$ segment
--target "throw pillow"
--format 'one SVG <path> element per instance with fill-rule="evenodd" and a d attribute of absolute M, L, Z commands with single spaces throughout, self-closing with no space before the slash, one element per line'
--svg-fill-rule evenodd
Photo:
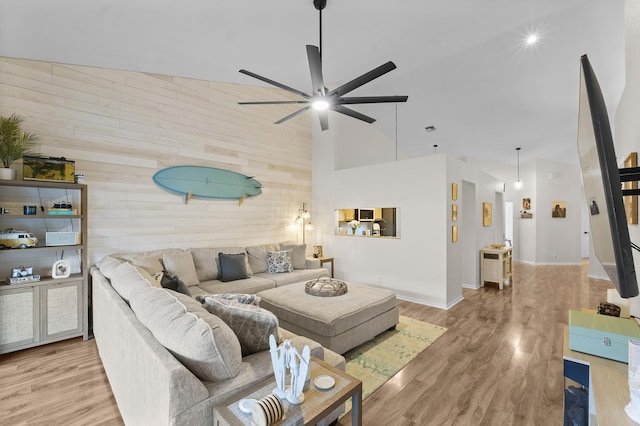
<path fill-rule="evenodd" d="M 265 244 L 254 246 L 250 246 L 246 247 L 246 251 L 248 256 L 248 260 L 251 267 L 254 273 L 261 273 L 266 272 L 268 268 L 267 261 L 267 253 L 270 251 L 276 251 L 280 250 L 280 244 L 276 243 L 271 244 Z"/>
<path fill-rule="evenodd" d="M 132 296 L 131 307 L 138 319 L 171 354 L 202 381 L 222 381 L 230 379 L 238 375 L 242 367 L 241 347 L 233 331 L 221 319 L 205 310 L 200 303 L 186 295 L 152 287 L 148 287 Z"/>
<path fill-rule="evenodd" d="M 293 269 L 306 269 L 306 244 L 302 244 L 298 245 L 282 245 L 280 250 L 291 250 L 291 258 Z"/>
<path fill-rule="evenodd" d="M 181 252 L 169 253 L 165 253 L 162 257 L 165 269 L 170 275 L 179 276 L 182 281 L 188 286 L 198 285 L 199 282 L 191 252 L 187 251 L 179 251 Z"/>
<path fill-rule="evenodd" d="M 111 278 L 116 268 L 121 265 L 124 261 L 111 256 L 107 256 L 95 264 L 104 276 L 109 279 Z"/>
<path fill-rule="evenodd" d="M 258 306 L 261 299 L 260 297 L 254 294 L 247 294 L 225 293 L 223 294 L 213 294 L 205 296 L 201 295 L 196 296 L 196 300 L 202 303 L 205 303 L 205 298 L 209 297 L 226 300 L 232 300 L 244 304 L 248 304 Z"/>
<path fill-rule="evenodd" d="M 245 279 L 249 277 L 246 266 L 245 253 L 233 254 L 219 253 L 220 275 L 220 281 L 227 282 L 241 279 Z"/>
<path fill-rule="evenodd" d="M 187 286 L 176 276 L 171 276 L 164 270 L 160 282 L 163 288 L 178 292 L 186 295 L 191 296 L 191 294 Z"/>
<path fill-rule="evenodd" d="M 137 293 L 144 289 L 152 287 L 151 282 L 142 274 L 143 268 L 137 267 L 127 262 L 121 264 L 114 269 L 110 281 L 112 286 L 117 293 L 127 302 Z"/>
<path fill-rule="evenodd" d="M 208 311 L 222 319 L 234 332 L 239 340 L 242 351 L 242 356 L 246 356 L 251 354 L 270 349 L 269 342 L 269 336 L 273 334 L 278 342 L 278 319 L 273 313 L 257 306 L 244 304 L 235 301 L 209 297 L 205 297 L 205 304 L 203 305 Z"/>
<path fill-rule="evenodd" d="M 292 272 L 293 270 L 291 262 L 291 250 L 281 250 L 283 251 L 272 252 L 268 252 L 267 255 L 268 273 L 279 273 Z"/>

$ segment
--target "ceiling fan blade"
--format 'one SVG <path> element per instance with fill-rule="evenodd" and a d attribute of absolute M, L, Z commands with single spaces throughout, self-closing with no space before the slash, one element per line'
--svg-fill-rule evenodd
<path fill-rule="evenodd" d="M 239 72 L 257 79 L 282 89 L 298 95 L 308 100 L 310 97 L 309 95 L 296 89 L 290 87 L 254 73 L 247 70 L 241 69 Z"/>
<path fill-rule="evenodd" d="M 370 117 L 351 109 L 345 107 L 341 105 L 331 105 L 330 108 L 334 111 L 366 122 L 370 124 L 376 121 L 375 119 Z"/>
<path fill-rule="evenodd" d="M 305 104 L 309 102 L 306 100 L 301 100 L 299 101 L 256 101 L 238 102 L 239 105 L 259 105 L 278 104 Z"/>
<path fill-rule="evenodd" d="M 409 96 L 372 96 L 370 97 L 342 97 L 332 101 L 337 104 L 355 104 L 378 103 L 391 103 L 406 102 Z"/>
<path fill-rule="evenodd" d="M 328 110 L 321 110 L 323 111 L 318 111 L 318 113 L 321 129 L 322 131 L 327 130 L 328 130 L 329 127 L 328 122 Z"/>
<path fill-rule="evenodd" d="M 325 96 L 325 89 L 322 72 L 322 66 L 320 54 L 318 47 L 311 45 L 306 45 L 308 59 L 312 83 L 313 94 L 316 95 L 320 94 L 321 96 Z"/>
<path fill-rule="evenodd" d="M 284 122 L 301 114 L 307 110 L 311 107 L 311 105 L 307 105 L 307 106 L 298 110 L 291 114 L 290 114 L 283 118 L 275 122 L 274 124 L 280 124 Z"/>
<path fill-rule="evenodd" d="M 341 96 L 383 75 L 395 69 L 396 65 L 390 61 L 358 77 L 331 91 L 329 95 Z"/>

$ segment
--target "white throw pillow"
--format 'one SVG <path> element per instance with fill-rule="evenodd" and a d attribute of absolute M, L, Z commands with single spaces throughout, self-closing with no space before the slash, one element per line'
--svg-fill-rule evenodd
<path fill-rule="evenodd" d="M 283 251 L 272 252 L 268 252 L 267 255 L 268 273 L 279 273 L 292 272 L 293 268 L 291 262 L 291 250 L 281 250 Z"/>

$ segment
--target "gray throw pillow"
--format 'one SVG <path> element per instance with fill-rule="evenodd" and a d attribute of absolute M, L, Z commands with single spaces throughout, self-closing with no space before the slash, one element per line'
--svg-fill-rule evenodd
<path fill-rule="evenodd" d="M 220 275 L 220 281 L 227 282 L 241 279 L 245 279 L 249 277 L 246 265 L 246 253 L 234 254 L 219 253 Z"/>
<path fill-rule="evenodd" d="M 276 316 L 268 310 L 252 305 L 243 304 L 235 301 L 216 298 L 207 296 L 203 305 L 208 311 L 222 319 L 235 333 L 240 343 L 243 357 L 251 354 L 270 349 L 269 342 L 269 336 L 273 334 L 279 342 L 278 331 L 278 320 Z"/>
<path fill-rule="evenodd" d="M 291 250 L 281 250 L 283 251 L 272 252 L 268 252 L 267 255 L 268 273 L 279 273 L 292 272 L 293 268 L 291 262 Z"/>
<path fill-rule="evenodd" d="M 306 244 L 293 245 L 289 245 L 281 244 L 281 250 L 291 250 L 291 260 L 293 269 L 306 269 Z"/>

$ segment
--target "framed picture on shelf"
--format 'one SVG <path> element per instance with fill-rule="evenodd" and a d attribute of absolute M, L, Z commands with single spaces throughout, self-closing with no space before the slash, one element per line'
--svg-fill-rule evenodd
<path fill-rule="evenodd" d="M 313 248 L 313 257 L 316 258 L 323 257 L 323 249 L 321 245 L 314 245 Z"/>
<path fill-rule="evenodd" d="M 483 226 L 491 226 L 492 222 L 492 204 L 487 202 L 483 202 L 482 205 L 482 212 Z"/>

